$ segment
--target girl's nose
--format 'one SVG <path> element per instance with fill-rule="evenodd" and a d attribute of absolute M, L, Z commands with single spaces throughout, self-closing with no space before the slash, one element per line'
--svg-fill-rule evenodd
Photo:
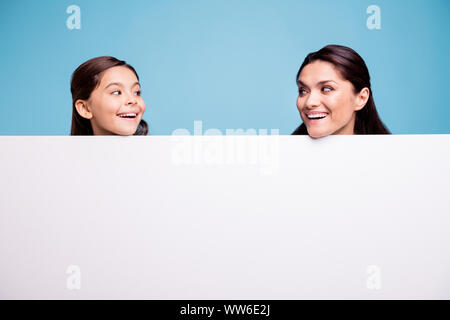
<path fill-rule="evenodd" d="M 137 101 L 136 97 L 132 94 L 133 95 L 128 95 L 127 98 L 127 103 L 125 104 L 129 105 L 136 104 L 137 102 Z"/>

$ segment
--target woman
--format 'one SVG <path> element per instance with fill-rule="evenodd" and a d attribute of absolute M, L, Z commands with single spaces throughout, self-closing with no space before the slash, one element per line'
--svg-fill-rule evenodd
<path fill-rule="evenodd" d="M 88 60 L 78 67 L 73 73 L 71 83 L 71 89 L 73 105 L 71 135 L 146 135 L 148 131 L 148 125 L 142 118 L 145 108 L 145 104 L 141 96 L 141 90 L 138 75 L 134 68 L 125 62 L 109 56 L 103 56 Z"/>
<path fill-rule="evenodd" d="M 297 135 L 308 135 L 313 138 L 318 138 L 333 134 L 391 134 L 380 119 L 376 109 L 371 88 L 369 72 L 363 59 L 352 49 L 344 46 L 334 45 L 329 45 L 316 52 L 308 54 L 298 72 L 296 79 L 299 91 L 299 95 L 297 99 L 297 107 L 303 122 L 292 134 Z"/>

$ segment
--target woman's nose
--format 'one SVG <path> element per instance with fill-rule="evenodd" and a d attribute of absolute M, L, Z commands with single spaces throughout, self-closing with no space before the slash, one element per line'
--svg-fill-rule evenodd
<path fill-rule="evenodd" d="M 308 95 L 308 96 L 306 100 L 306 107 L 311 108 L 312 108 L 316 107 L 320 105 L 320 95 L 317 93 L 313 91 Z"/>

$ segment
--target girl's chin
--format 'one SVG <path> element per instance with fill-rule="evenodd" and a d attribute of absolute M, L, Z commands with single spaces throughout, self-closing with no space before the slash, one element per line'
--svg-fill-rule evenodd
<path fill-rule="evenodd" d="M 100 127 L 96 130 L 94 128 L 94 134 L 97 135 L 114 135 L 129 136 L 134 135 L 138 127 L 138 123 L 133 123 L 129 122 L 131 123 L 110 123 L 109 125 Z"/>
<path fill-rule="evenodd" d="M 131 123 L 130 121 L 130 123 L 123 125 L 125 124 L 116 125 L 113 131 L 115 133 L 113 134 L 127 136 L 134 135 L 138 127 L 138 123 Z"/>
<path fill-rule="evenodd" d="M 126 136 L 130 136 L 134 135 L 135 131 L 136 133 L 137 127 L 136 130 L 132 131 L 122 131 L 118 133 L 116 133 L 117 135 Z"/>
<path fill-rule="evenodd" d="M 122 128 L 114 130 L 111 131 L 113 135 L 128 136 L 134 135 L 137 129 L 137 127 L 135 128 Z"/>

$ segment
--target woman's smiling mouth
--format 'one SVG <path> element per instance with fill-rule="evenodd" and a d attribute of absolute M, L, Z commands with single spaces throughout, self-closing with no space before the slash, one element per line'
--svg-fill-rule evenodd
<path fill-rule="evenodd" d="M 307 119 L 309 123 L 314 124 L 318 123 L 323 119 L 325 119 L 328 115 L 328 113 L 324 112 L 311 112 L 305 114 Z"/>

